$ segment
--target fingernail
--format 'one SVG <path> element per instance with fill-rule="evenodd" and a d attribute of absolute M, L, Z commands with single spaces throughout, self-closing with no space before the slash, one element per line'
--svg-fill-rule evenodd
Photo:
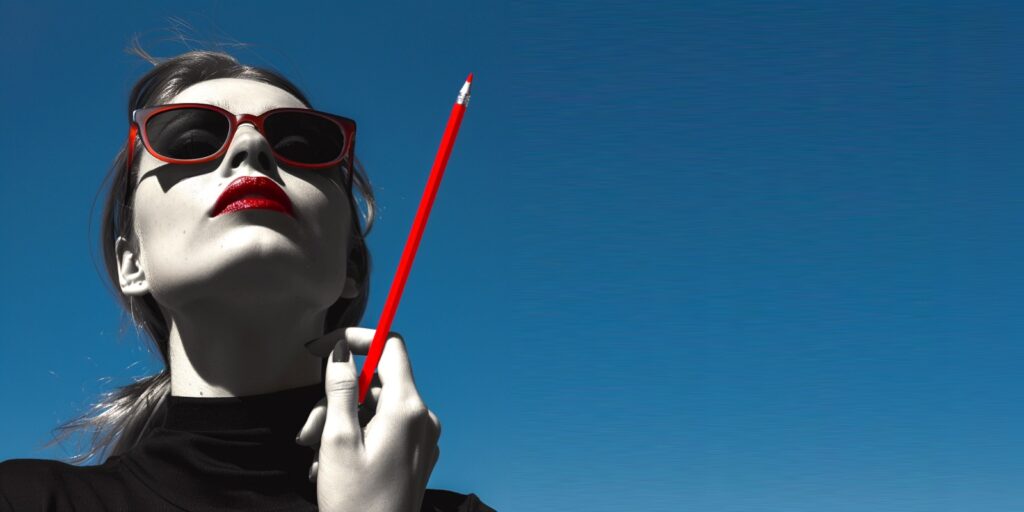
<path fill-rule="evenodd" d="M 335 346 L 333 353 L 333 362 L 347 362 L 349 357 L 349 351 L 346 340 L 343 337 Z"/>

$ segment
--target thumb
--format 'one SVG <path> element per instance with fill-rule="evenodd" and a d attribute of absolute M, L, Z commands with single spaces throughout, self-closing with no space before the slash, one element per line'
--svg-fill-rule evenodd
<path fill-rule="evenodd" d="M 358 382 L 355 364 L 346 340 L 343 336 L 336 344 L 329 357 L 325 372 L 325 389 L 327 401 L 327 412 L 322 437 L 325 442 L 341 443 L 343 445 L 362 445 L 362 431 L 358 417 Z"/>

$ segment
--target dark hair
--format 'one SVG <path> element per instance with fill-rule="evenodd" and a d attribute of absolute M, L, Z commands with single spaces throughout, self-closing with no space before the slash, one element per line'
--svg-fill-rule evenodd
<path fill-rule="evenodd" d="M 78 464 L 98 455 L 102 459 L 122 453 L 136 444 L 157 424 L 170 389 L 168 349 L 169 326 L 157 302 L 148 294 L 141 297 L 127 296 L 120 291 L 117 269 L 116 239 L 121 235 L 133 243 L 133 194 L 138 163 L 140 159 L 136 158 L 132 169 L 126 169 L 127 141 L 116 157 L 104 181 L 112 183 L 106 197 L 101 224 L 100 248 L 115 295 L 137 328 L 141 326 L 152 345 L 158 349 L 165 367 L 157 373 L 105 393 L 90 411 L 56 428 L 57 433 L 47 446 L 60 441 L 74 432 L 92 430 L 88 450 L 66 458 L 68 462 Z M 193 50 L 168 59 L 157 59 L 141 48 L 136 39 L 127 49 L 155 66 L 136 82 L 129 96 L 128 113 L 135 109 L 166 103 L 186 88 L 199 82 L 220 78 L 240 78 L 258 81 L 278 87 L 292 94 L 309 108 L 313 108 L 304 93 L 278 72 L 269 69 L 244 65 L 231 55 L 220 51 Z M 370 280 L 370 255 L 364 239 L 372 228 L 375 211 L 375 202 L 369 179 L 357 157 L 351 164 L 351 185 L 359 189 L 366 205 L 365 232 L 360 227 L 357 205 L 351 186 L 347 188 L 353 212 L 348 272 L 358 283 L 359 293 L 354 299 L 339 298 L 327 311 L 323 333 L 339 328 L 357 325 L 366 310 Z M 144 149 L 140 138 L 136 136 L 134 152 L 138 156 Z"/>

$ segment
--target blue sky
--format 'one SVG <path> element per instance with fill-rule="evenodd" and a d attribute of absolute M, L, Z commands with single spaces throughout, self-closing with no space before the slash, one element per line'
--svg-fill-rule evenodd
<path fill-rule="evenodd" d="M 279 69 L 307 92 L 316 107 L 358 120 L 359 149 L 383 210 L 369 239 L 376 270 L 365 326 L 376 323 L 455 94 L 467 72 L 475 73 L 474 93 L 393 326 L 407 337 L 420 391 L 444 424 L 442 455 L 429 486 L 476 493 L 498 510 L 772 510 L 805 511 L 1019 510 L 1024 508 L 1024 404 L 1021 399 L 1024 177 L 1022 170 L 1022 7 L 1009 2 L 806 2 L 454 3 L 373 8 L 356 2 L 212 2 L 63 4 L 6 0 L 0 7 L 3 35 L 2 216 L 4 304 L 0 312 L 0 458 L 59 458 L 60 448 L 40 449 L 55 425 L 83 410 L 97 394 L 161 368 L 130 332 L 119 342 L 120 313 L 90 254 L 99 214 L 90 205 L 126 133 L 126 94 L 148 64 L 123 52 L 133 33 L 157 56 L 173 55 L 211 41 L 248 43 L 231 51 L 244 62 Z M 169 27 L 185 25 L 199 42 L 171 42 Z"/>

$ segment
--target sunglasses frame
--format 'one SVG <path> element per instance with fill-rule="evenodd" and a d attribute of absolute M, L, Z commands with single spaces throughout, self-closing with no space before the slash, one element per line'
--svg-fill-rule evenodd
<path fill-rule="evenodd" d="M 197 164 L 216 160 L 225 154 L 239 126 L 246 122 L 251 122 L 265 139 L 264 122 L 270 115 L 283 112 L 298 112 L 322 117 L 334 123 L 340 127 L 345 137 L 344 146 L 339 156 L 332 161 L 315 164 L 303 163 L 288 159 L 279 154 L 271 147 L 274 157 L 287 165 L 302 168 L 318 169 L 334 166 L 346 161 L 351 165 L 355 145 L 356 123 L 353 119 L 334 114 L 303 108 L 281 108 L 269 110 L 260 115 L 244 114 L 235 114 L 217 106 L 200 103 L 176 103 L 137 109 L 133 110 L 130 116 L 130 127 L 128 139 L 127 170 L 130 171 L 134 155 L 134 142 L 137 135 L 141 135 L 143 145 L 153 157 L 165 162 L 175 164 Z M 177 159 L 158 154 L 151 145 L 146 130 L 146 125 L 151 117 L 164 112 L 184 108 L 196 108 L 214 111 L 224 116 L 229 122 L 229 130 L 222 146 L 212 155 L 195 159 Z M 351 168 L 345 181 L 351 182 Z"/>

